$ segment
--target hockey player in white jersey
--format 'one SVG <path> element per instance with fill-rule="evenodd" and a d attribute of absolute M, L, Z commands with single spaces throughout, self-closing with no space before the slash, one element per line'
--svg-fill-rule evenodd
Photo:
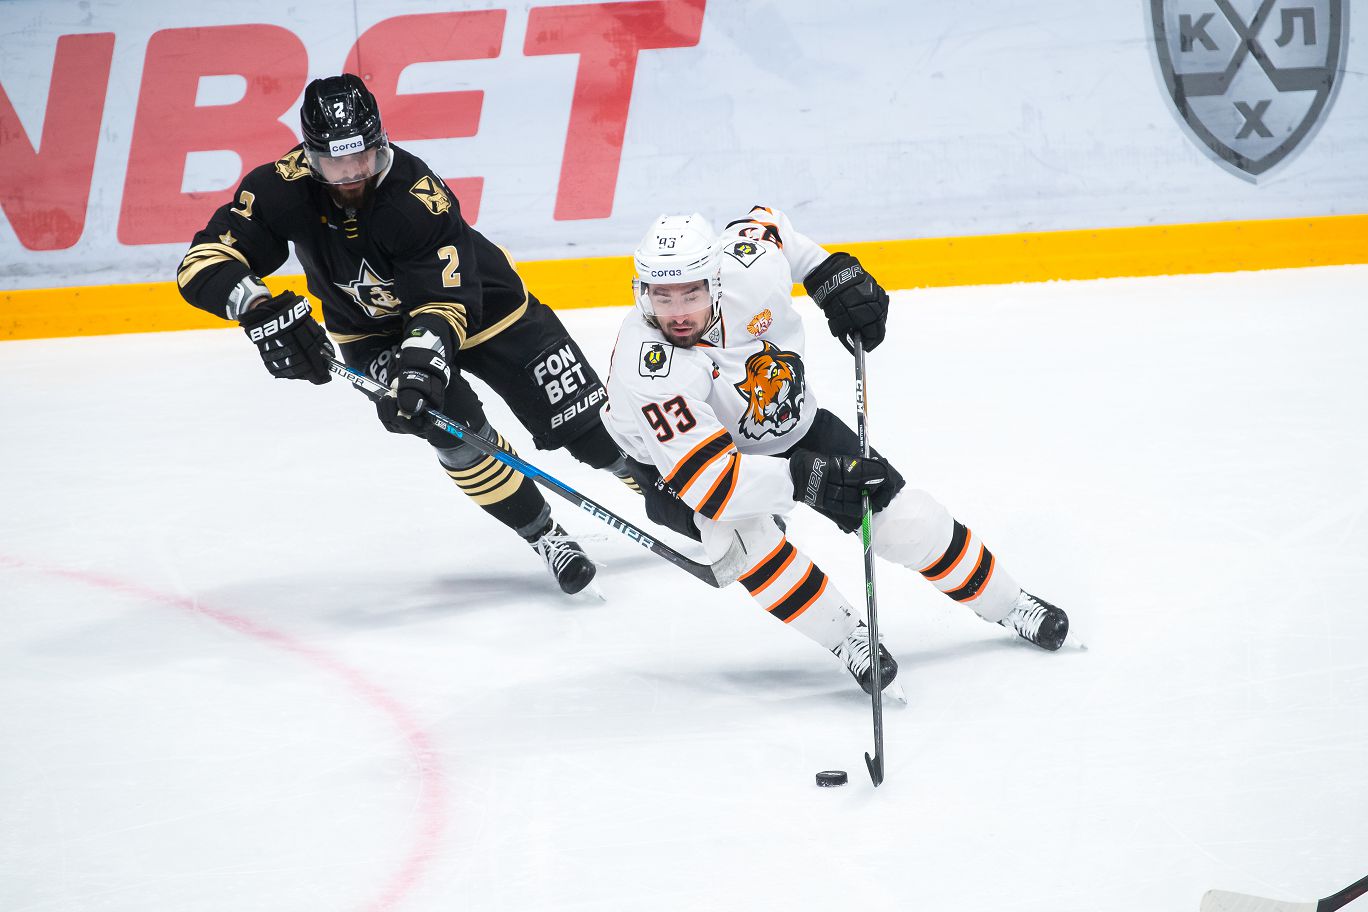
<path fill-rule="evenodd" d="M 633 462 L 652 520 L 699 539 L 715 561 L 738 535 L 747 552 L 747 569 L 738 580 L 765 610 L 838 656 L 867 693 L 873 686 L 866 624 L 817 565 L 790 543 L 774 518 L 805 502 L 849 532 L 860 526 L 862 487 L 871 491 L 877 555 L 920 573 L 947 596 L 1046 650 L 1059 649 L 1068 632 L 1065 612 L 1023 591 L 975 535 L 926 492 L 908 487 L 896 469 L 876 453 L 864 460 L 855 432 L 819 404 L 804 366 L 804 328 L 790 292 L 797 278 L 826 315 L 831 332 L 848 347 L 856 335 L 870 351 L 883 340 L 889 298 L 852 255 L 828 252 L 794 229 L 783 212 L 757 206 L 718 236 L 699 214 L 660 216 L 635 252 L 635 307 L 622 324 L 611 360 L 604 424 Z M 897 663 L 880 644 L 881 679 L 886 688 L 896 677 Z"/>

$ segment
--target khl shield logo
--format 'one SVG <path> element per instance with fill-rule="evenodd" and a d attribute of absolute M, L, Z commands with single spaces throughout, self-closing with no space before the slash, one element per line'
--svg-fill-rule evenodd
<path fill-rule="evenodd" d="M 1158 63 L 1176 113 L 1193 139 L 1214 153 L 1214 160 L 1238 176 L 1253 181 L 1289 159 L 1306 144 L 1328 112 L 1340 82 L 1348 35 L 1348 0 L 1149 0 Z"/>

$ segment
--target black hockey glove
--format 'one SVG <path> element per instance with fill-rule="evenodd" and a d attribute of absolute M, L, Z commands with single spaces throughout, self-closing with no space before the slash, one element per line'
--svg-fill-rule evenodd
<path fill-rule="evenodd" d="M 874 349 L 884 340 L 889 301 L 887 293 L 863 268 L 857 259 L 844 252 L 835 252 L 816 267 L 803 281 L 804 288 L 826 315 L 831 333 L 850 351 L 854 351 L 850 337 L 857 336 L 862 339 L 866 352 Z"/>
<path fill-rule="evenodd" d="M 886 507 L 896 492 L 897 485 L 884 485 L 890 478 L 890 468 L 880 457 L 839 456 L 798 449 L 789 458 L 789 469 L 794 488 L 794 499 L 805 504 L 836 520 L 853 520 L 862 517 L 861 491 L 869 489 L 872 507 L 875 512 Z M 849 523 L 841 523 L 844 528 L 850 528 Z"/>
<path fill-rule="evenodd" d="M 702 539 L 692 508 L 677 497 L 664 481 L 656 468 L 626 456 L 625 463 L 632 477 L 641 489 L 647 516 L 651 521 L 698 541 Z"/>
<path fill-rule="evenodd" d="M 391 432 L 428 436 L 429 425 L 424 414 L 428 410 L 441 411 L 444 402 L 445 392 L 450 380 L 450 367 L 447 362 L 445 347 L 440 337 L 426 329 L 414 328 L 399 347 L 390 394 L 377 401 L 377 410 L 381 423 Z"/>
<path fill-rule="evenodd" d="M 336 353 L 323 329 L 311 315 L 309 303 L 299 295 L 286 291 L 260 302 L 242 315 L 239 322 L 250 340 L 256 345 L 267 368 L 274 377 L 286 379 L 306 379 L 315 384 L 323 384 L 331 379 L 328 362 Z"/>

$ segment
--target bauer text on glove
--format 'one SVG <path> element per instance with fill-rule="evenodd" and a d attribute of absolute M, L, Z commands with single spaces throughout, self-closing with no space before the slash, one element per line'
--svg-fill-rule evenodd
<path fill-rule="evenodd" d="M 329 362 L 335 352 L 323 329 L 312 316 L 308 302 L 298 295 L 287 291 L 256 303 L 243 313 L 239 322 L 249 338 L 257 347 L 265 365 L 274 377 L 288 379 L 307 379 L 316 385 L 330 381 Z"/>
<path fill-rule="evenodd" d="M 442 409 L 451 374 L 446 358 L 445 346 L 440 337 L 425 328 L 414 328 L 400 346 L 392 384 L 393 393 L 377 401 L 377 411 L 382 424 L 392 432 L 427 436 L 428 426 L 425 416 L 427 410 L 438 411 Z"/>
<path fill-rule="evenodd" d="M 844 456 L 817 453 L 798 449 L 789 458 L 790 475 L 794 488 L 794 499 L 829 515 L 852 518 L 862 515 L 862 491 L 869 491 L 872 508 L 877 511 L 885 507 L 895 492 L 892 485 L 885 485 L 890 476 L 888 466 L 879 457 Z M 883 488 L 889 489 L 885 496 Z"/>
<path fill-rule="evenodd" d="M 889 301 L 887 293 L 863 268 L 857 259 L 844 252 L 837 252 L 830 255 L 810 272 L 803 281 L 805 289 L 826 316 L 831 333 L 851 351 L 850 337 L 860 337 L 866 350 L 872 351 L 884 340 Z"/>

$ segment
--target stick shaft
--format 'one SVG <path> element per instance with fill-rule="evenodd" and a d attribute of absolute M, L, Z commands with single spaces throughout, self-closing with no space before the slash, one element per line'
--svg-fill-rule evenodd
<path fill-rule="evenodd" d="M 873 691 L 871 698 L 874 739 L 875 743 L 873 757 L 866 753 L 866 761 L 873 783 L 877 787 L 883 780 L 884 765 L 882 707 L 882 682 L 877 615 L 873 543 L 872 510 L 869 494 L 866 489 L 862 494 L 862 533 L 866 599 Z M 857 430 L 862 457 L 867 459 L 870 455 L 867 409 L 865 390 L 865 355 L 862 340 L 856 337 L 852 340 L 855 359 L 855 383 L 857 414 Z"/>
<path fill-rule="evenodd" d="M 1368 875 L 1353 884 L 1334 894 L 1319 901 L 1318 906 L 1318 912 L 1333 912 L 1363 895 L 1368 894 Z"/>
<path fill-rule="evenodd" d="M 424 416 L 436 427 L 537 482 L 648 550 L 711 586 L 720 587 L 731 581 L 720 580 L 713 566 L 691 560 L 577 491 L 517 456 L 507 452 L 462 424 L 428 408 Z M 329 367 L 331 373 L 347 381 L 375 402 L 389 393 L 386 387 L 333 358 Z"/>
<path fill-rule="evenodd" d="M 1316 902 L 1285 901 L 1259 896 L 1214 889 L 1207 891 L 1201 899 L 1200 912 L 1335 912 L 1368 892 L 1368 875 L 1362 879 L 1335 893 Z"/>

